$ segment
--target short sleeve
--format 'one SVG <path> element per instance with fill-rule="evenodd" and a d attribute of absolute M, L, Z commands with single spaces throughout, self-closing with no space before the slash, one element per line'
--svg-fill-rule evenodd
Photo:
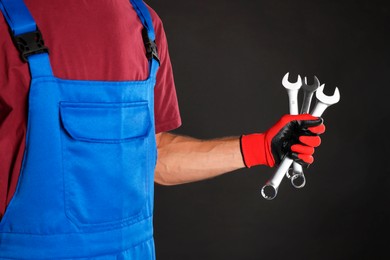
<path fill-rule="evenodd" d="M 157 47 L 160 60 L 160 67 L 157 73 L 157 76 L 155 90 L 155 117 L 156 133 L 164 132 L 172 130 L 180 126 L 181 124 L 181 120 L 178 103 L 174 80 L 173 71 L 168 49 L 168 45 L 163 25 L 161 20 L 155 11 L 149 7 L 149 10 L 151 14 L 155 30 Z"/>

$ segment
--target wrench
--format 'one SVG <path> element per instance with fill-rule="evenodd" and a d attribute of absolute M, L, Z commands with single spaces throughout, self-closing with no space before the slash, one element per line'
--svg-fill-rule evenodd
<path fill-rule="evenodd" d="M 298 75 L 297 80 L 295 83 L 290 82 L 289 79 L 289 73 L 290 72 L 286 73 L 282 80 L 282 84 L 286 90 L 288 95 L 289 101 L 289 111 L 291 115 L 297 115 L 298 113 L 298 93 L 302 85 L 302 81 L 300 75 Z M 288 171 L 286 177 L 290 178 L 293 175 L 290 175 Z"/>
<path fill-rule="evenodd" d="M 289 168 L 294 161 L 286 156 L 282 161 L 273 177 L 262 187 L 261 192 L 262 196 L 267 200 L 271 200 L 275 198 L 277 194 L 279 186 Z M 311 114 L 316 117 L 320 117 L 326 109 L 326 108 L 339 102 L 340 98 L 340 94 L 338 88 L 336 87 L 333 96 L 326 96 L 323 92 L 324 84 L 317 89 L 316 93 L 316 97 L 317 101 L 315 106 Z"/>
<path fill-rule="evenodd" d="M 312 97 L 314 93 L 318 88 L 320 86 L 320 82 L 316 76 L 314 76 L 314 82 L 312 85 L 308 85 L 307 82 L 307 77 L 304 78 L 304 81 L 301 88 L 303 91 L 303 102 L 302 104 L 300 113 L 302 114 L 309 113 Z M 301 165 L 295 162 L 293 162 L 293 166 L 292 173 L 288 172 L 289 177 L 291 178 L 291 182 L 294 187 L 297 188 L 301 188 L 305 186 L 306 182 L 305 175 L 304 177 L 303 169 Z"/>
<path fill-rule="evenodd" d="M 300 76 L 298 74 L 297 82 L 293 83 L 288 80 L 289 76 L 289 73 L 286 73 L 282 80 L 282 85 L 284 86 L 287 91 L 289 99 L 289 111 L 291 115 L 297 115 L 298 113 L 298 93 L 300 89 L 302 86 L 302 81 Z M 289 179 L 290 178 L 294 175 L 303 172 L 302 167 L 298 167 L 301 165 L 297 164 L 294 164 L 293 167 L 294 167 L 293 174 L 290 174 L 288 170 L 286 175 Z M 291 180 L 293 185 L 295 185 L 295 183 L 293 183 L 293 180 Z M 297 177 L 293 178 L 297 180 Z"/>
<path fill-rule="evenodd" d="M 302 81 L 300 75 L 298 75 L 297 80 L 295 83 L 290 82 L 289 79 L 289 73 L 290 72 L 286 73 L 282 80 L 282 84 L 286 90 L 288 94 L 289 102 L 289 111 L 291 115 L 297 115 L 298 113 L 298 93 L 302 85 Z M 290 178 L 294 175 L 289 173 L 289 170 L 286 175 L 289 179 Z M 294 173 L 300 171 L 298 170 L 302 170 L 302 168 L 298 169 L 300 168 L 295 169 L 294 167 Z"/>
<path fill-rule="evenodd" d="M 289 81 L 289 73 L 290 72 L 286 73 L 282 80 L 282 84 L 286 90 L 288 95 L 289 101 L 289 111 L 291 115 L 296 115 L 299 113 L 298 110 L 298 93 L 300 89 L 302 86 L 302 81 L 300 75 L 298 75 L 297 80 L 295 83 Z M 302 167 L 298 167 L 299 164 L 294 164 L 293 166 L 294 168 L 293 173 L 297 175 L 303 172 Z M 294 174 L 290 174 L 288 170 L 286 174 L 286 176 L 290 179 L 293 175 Z M 292 179 L 291 181 L 294 186 L 295 184 Z M 299 177 L 294 177 L 295 180 Z"/>

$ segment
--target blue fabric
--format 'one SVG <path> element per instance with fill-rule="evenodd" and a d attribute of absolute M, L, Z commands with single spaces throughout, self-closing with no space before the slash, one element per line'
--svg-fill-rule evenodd
<path fill-rule="evenodd" d="M 147 29 L 149 38 L 152 41 L 156 40 L 155 39 L 155 34 L 153 26 L 151 17 L 149 12 L 146 6 L 142 0 L 130 0 L 140 19 L 144 27 Z"/>
<path fill-rule="evenodd" d="M 25 34 L 23 33 L 31 32 L 36 30 L 36 24 L 34 20 L 29 11 L 22 0 L 0 0 L 0 8 L 7 22 L 11 28 L 12 32 L 16 35 Z"/>
<path fill-rule="evenodd" d="M 53 74 L 52 70 L 48 53 L 40 53 L 42 54 L 38 54 L 32 55 L 28 57 L 27 58 L 29 65 L 30 73 L 32 78 L 47 77 L 53 76 Z"/>
<path fill-rule="evenodd" d="M 26 147 L 17 189 L 0 223 L 0 259 L 131 259 L 150 260 L 155 259 L 152 222 L 153 204 L 154 170 L 157 156 L 155 139 L 154 118 L 154 87 L 159 63 L 152 58 L 148 80 L 140 81 L 85 81 L 60 79 L 53 76 L 48 53 L 32 55 L 28 58 L 32 80 L 30 87 Z M 143 3 L 139 0 L 137 9 Z M 144 14 L 141 20 L 148 16 Z"/>

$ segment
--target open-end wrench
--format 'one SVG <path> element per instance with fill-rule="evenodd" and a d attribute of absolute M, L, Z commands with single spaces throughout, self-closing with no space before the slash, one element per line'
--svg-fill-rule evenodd
<path fill-rule="evenodd" d="M 305 77 L 301 88 L 303 91 L 303 99 L 300 114 L 302 114 L 309 113 L 312 97 L 313 95 L 320 85 L 319 79 L 315 76 L 314 77 L 314 82 L 312 85 L 308 85 L 307 81 L 307 77 Z M 306 182 L 305 175 L 304 177 L 303 169 L 301 165 L 295 162 L 293 164 L 293 168 L 288 170 L 292 170 L 292 173 L 288 172 L 288 176 L 289 178 L 290 176 L 292 185 L 296 188 L 301 188 L 305 186 Z"/>
<path fill-rule="evenodd" d="M 298 110 L 298 92 L 302 85 L 302 80 L 299 74 L 295 83 L 293 83 L 288 80 L 289 76 L 289 72 L 287 73 L 286 73 L 282 80 L 282 84 L 287 91 L 289 99 L 289 110 L 291 115 L 296 115 L 299 113 Z"/>
<path fill-rule="evenodd" d="M 289 81 L 289 73 L 290 72 L 286 73 L 282 80 L 282 84 L 286 90 L 288 95 L 289 101 L 289 113 L 292 115 L 296 115 L 299 113 L 298 108 L 298 93 L 302 85 L 302 80 L 299 74 L 295 83 Z M 293 175 L 288 172 L 287 173 L 287 177 L 289 178 Z"/>
<path fill-rule="evenodd" d="M 277 194 L 279 186 L 289 168 L 293 162 L 292 158 L 285 157 L 282 161 L 273 177 L 262 187 L 261 192 L 262 196 L 267 200 L 271 200 L 275 198 Z M 339 102 L 340 98 L 340 94 L 338 88 L 336 87 L 333 96 L 327 96 L 323 93 L 324 85 L 318 88 L 316 92 L 316 97 L 317 101 L 315 106 L 311 114 L 316 117 L 320 117 L 326 109 L 328 107 Z"/>

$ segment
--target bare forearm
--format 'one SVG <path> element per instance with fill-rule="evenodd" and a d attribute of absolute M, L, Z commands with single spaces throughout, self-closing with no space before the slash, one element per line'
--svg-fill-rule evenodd
<path fill-rule="evenodd" d="M 155 175 L 155 181 L 160 184 L 167 185 L 172 185 L 197 181 L 211 178 L 244 167 L 240 148 L 239 137 L 232 137 L 210 140 L 201 140 L 189 137 L 166 133 L 157 134 L 158 158 Z"/>

